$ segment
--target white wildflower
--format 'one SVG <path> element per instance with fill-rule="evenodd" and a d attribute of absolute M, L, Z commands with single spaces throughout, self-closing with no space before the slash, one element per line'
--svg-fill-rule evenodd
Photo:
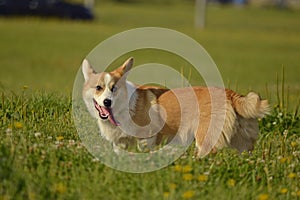
<path fill-rule="evenodd" d="M 35 135 L 33 136 L 37 137 L 41 136 L 41 133 L 39 132 L 37 132 L 33 134 Z"/>

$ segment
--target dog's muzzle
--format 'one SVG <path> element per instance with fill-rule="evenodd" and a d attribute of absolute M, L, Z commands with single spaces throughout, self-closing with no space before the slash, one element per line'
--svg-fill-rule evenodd
<path fill-rule="evenodd" d="M 106 106 L 100 106 L 96 100 L 94 98 L 93 101 L 95 107 L 99 114 L 99 116 L 102 120 L 106 120 L 109 119 L 110 123 L 116 126 L 119 126 L 120 124 L 120 123 L 116 121 L 113 115 L 112 110 L 110 107 L 111 105 L 111 100 L 107 99 L 104 100 L 104 105 Z"/>

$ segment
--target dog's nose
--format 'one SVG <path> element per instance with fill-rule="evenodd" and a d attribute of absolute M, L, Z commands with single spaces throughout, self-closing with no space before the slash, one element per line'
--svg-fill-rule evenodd
<path fill-rule="evenodd" d="M 104 99 L 104 101 L 103 102 L 106 107 L 111 107 L 111 100 L 109 99 Z"/>

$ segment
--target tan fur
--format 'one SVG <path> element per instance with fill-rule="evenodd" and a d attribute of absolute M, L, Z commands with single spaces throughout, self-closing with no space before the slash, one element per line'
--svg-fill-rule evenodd
<path fill-rule="evenodd" d="M 269 106 L 267 100 L 261 100 L 257 93 L 251 92 L 244 96 L 240 95 L 233 91 L 228 89 L 201 87 L 183 88 L 179 88 L 171 90 L 154 86 L 136 86 L 135 92 L 132 95 L 130 102 L 134 102 L 130 107 L 130 116 L 126 116 L 121 111 L 116 114 L 131 118 L 135 124 L 141 127 L 145 127 L 151 123 L 158 123 L 165 120 L 165 123 L 159 133 L 153 137 L 151 135 L 139 139 L 148 141 L 147 145 L 151 146 L 153 142 L 159 145 L 165 138 L 169 143 L 179 131 L 179 137 L 183 143 L 190 137 L 194 137 L 196 141 L 197 153 L 198 157 L 203 156 L 212 151 L 226 147 L 236 148 L 239 152 L 252 150 L 259 132 L 257 119 L 265 116 L 269 111 Z M 98 85 L 103 85 L 105 73 L 96 74 L 93 70 L 83 66 L 83 71 L 86 81 L 84 87 L 83 95 L 86 103 L 88 105 L 90 89 Z M 127 136 L 119 128 L 99 119 L 99 123 L 100 129 L 103 129 L 106 138 L 115 144 L 119 143 L 121 139 L 125 141 L 129 140 L 128 144 L 132 144 L 132 136 Z M 109 87 L 117 83 L 119 84 L 119 90 L 126 90 L 126 78 L 122 79 L 132 66 L 133 59 L 128 59 L 121 67 L 109 73 L 112 78 Z M 152 113 L 152 120 L 149 113 L 153 106 L 158 106 L 156 111 Z M 99 97 L 102 93 L 94 90 L 94 96 Z M 127 91 L 122 98 L 126 99 L 130 95 Z M 113 133 L 114 135 L 113 140 L 109 135 Z M 119 99 L 118 104 L 123 103 Z M 90 112 L 92 106 L 89 109 Z"/>
<path fill-rule="evenodd" d="M 228 100 L 229 99 L 230 99 L 237 112 L 242 116 L 246 118 L 255 118 L 259 117 L 260 118 L 264 117 L 264 115 L 269 113 L 269 106 L 267 100 L 261 100 L 261 99 L 256 93 L 252 92 L 248 93 L 246 96 L 242 96 L 236 93 L 231 90 L 226 90 Z"/>
<path fill-rule="evenodd" d="M 226 89 L 226 107 L 225 121 L 223 126 L 221 135 L 214 146 L 214 149 L 220 149 L 226 147 L 231 147 L 237 149 L 239 152 L 252 150 L 258 135 L 259 130 L 258 127 L 257 118 L 262 117 L 269 112 L 269 107 L 266 100 L 260 100 L 257 94 L 251 92 L 245 97 L 239 95 L 233 91 Z M 211 98 L 208 87 L 192 87 L 197 97 L 198 105 L 200 111 L 200 117 L 198 129 L 195 134 L 196 144 L 198 151 L 198 156 L 202 156 L 207 149 L 201 149 L 204 148 L 209 148 L 209 145 L 202 146 L 204 139 L 207 135 L 209 126 L 213 115 L 218 115 L 218 113 L 213 113 L 211 107 Z M 158 103 L 165 108 L 167 115 L 166 125 L 160 134 L 172 137 L 172 134 L 176 134 L 180 124 L 180 107 L 175 95 L 170 90 L 158 98 Z M 193 110 L 197 105 L 191 105 L 188 99 L 186 99 L 186 105 L 183 105 L 187 111 L 193 113 Z M 222 89 L 216 88 L 210 88 L 211 92 L 222 92 Z M 192 113 L 185 123 L 188 123 L 194 117 Z M 175 89 L 184 94 L 185 88 Z M 220 128 L 218 127 L 213 127 L 217 132 Z M 218 107 L 213 110 L 218 111 Z"/>

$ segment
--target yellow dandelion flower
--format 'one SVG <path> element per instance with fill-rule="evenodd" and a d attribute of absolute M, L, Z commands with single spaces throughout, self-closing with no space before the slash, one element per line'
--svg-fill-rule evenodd
<path fill-rule="evenodd" d="M 292 140 L 291 145 L 292 147 L 296 147 L 297 146 L 297 142 L 293 141 Z"/>
<path fill-rule="evenodd" d="M 27 85 L 23 85 L 23 90 L 29 89 L 28 88 L 28 86 Z"/>
<path fill-rule="evenodd" d="M 180 165 L 175 165 L 174 167 L 174 171 L 179 172 L 183 171 L 182 170 L 182 166 Z"/>
<path fill-rule="evenodd" d="M 64 139 L 64 137 L 62 136 L 57 136 L 56 139 L 57 140 L 59 141 Z"/>
<path fill-rule="evenodd" d="M 169 188 L 173 190 L 176 189 L 177 185 L 173 183 L 171 183 L 170 185 L 169 183 Z"/>
<path fill-rule="evenodd" d="M 229 179 L 227 182 L 227 185 L 231 187 L 234 187 L 236 183 L 237 182 L 233 179 Z"/>
<path fill-rule="evenodd" d="M 169 192 L 164 192 L 163 195 L 165 199 L 169 198 L 170 194 Z"/>
<path fill-rule="evenodd" d="M 288 191 L 288 189 L 286 188 L 282 188 L 280 191 L 281 194 L 286 194 Z"/>
<path fill-rule="evenodd" d="M 191 190 L 189 190 L 187 191 L 182 194 L 182 198 L 185 199 L 189 199 L 193 197 L 194 197 L 195 193 L 195 191 Z"/>
<path fill-rule="evenodd" d="M 296 177 L 296 173 L 290 173 L 288 176 L 288 178 L 292 179 Z"/>
<path fill-rule="evenodd" d="M 299 189 L 296 193 L 297 194 L 295 195 L 300 197 L 300 191 Z"/>
<path fill-rule="evenodd" d="M 183 173 L 187 173 L 192 171 L 192 167 L 190 165 L 186 165 L 182 167 L 182 171 Z"/>
<path fill-rule="evenodd" d="M 268 200 L 269 199 L 269 195 L 267 194 L 262 194 L 258 195 L 258 198 L 256 199 L 261 200 Z"/>
<path fill-rule="evenodd" d="M 279 159 L 280 163 L 285 163 L 287 160 L 287 158 L 285 157 L 283 157 Z"/>
<path fill-rule="evenodd" d="M 15 122 L 14 125 L 15 128 L 19 129 L 23 128 L 23 123 L 21 122 Z"/>
<path fill-rule="evenodd" d="M 193 175 L 189 173 L 185 173 L 187 174 L 183 174 L 183 179 L 186 181 L 191 181 L 193 179 Z"/>
<path fill-rule="evenodd" d="M 7 195 L 2 196 L 1 197 L 0 196 L 1 200 L 8 200 L 12 199 L 11 196 Z"/>
<path fill-rule="evenodd" d="M 56 184 L 53 186 L 54 191 L 61 194 L 65 193 L 67 191 L 67 187 L 62 183 L 61 182 Z"/>
<path fill-rule="evenodd" d="M 31 200 L 37 199 L 36 198 L 36 197 L 35 193 L 31 192 L 29 192 L 28 195 L 28 199 Z"/>
<path fill-rule="evenodd" d="M 208 176 L 203 174 L 204 175 L 199 175 L 198 178 L 199 181 L 202 182 L 206 182 L 208 180 Z"/>

